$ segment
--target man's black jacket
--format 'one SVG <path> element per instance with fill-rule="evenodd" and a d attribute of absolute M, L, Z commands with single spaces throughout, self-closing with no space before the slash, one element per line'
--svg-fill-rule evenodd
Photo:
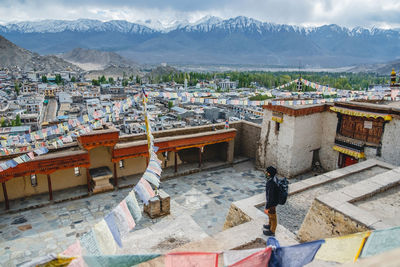
<path fill-rule="evenodd" d="M 266 183 L 266 204 L 265 209 L 269 209 L 270 208 L 278 205 L 279 199 L 279 190 L 278 186 L 276 182 L 276 178 L 274 177 L 270 177 L 266 178 L 268 179 Z"/>

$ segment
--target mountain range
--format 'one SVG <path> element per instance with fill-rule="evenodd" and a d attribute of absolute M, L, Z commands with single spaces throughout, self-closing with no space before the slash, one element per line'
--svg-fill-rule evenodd
<path fill-rule="evenodd" d="M 397 59 L 400 49 L 400 29 L 367 29 L 359 27 L 350 29 L 336 25 L 326 25 L 318 27 L 303 27 L 263 22 L 250 18 L 241 16 L 225 20 L 215 17 L 206 17 L 195 23 L 181 22 L 177 21 L 164 25 L 157 21 L 130 22 L 118 20 L 104 22 L 96 20 L 83 19 L 72 21 L 50 20 L 35 22 L 26 22 L 12 23 L 0 26 L 0 34 L 20 46 L 41 54 L 56 54 L 65 53 L 77 47 L 113 52 L 140 63 L 154 63 L 167 62 L 173 64 L 247 64 L 269 66 L 335 67 L 383 62 Z"/>
<path fill-rule="evenodd" d="M 0 34 L 0 68 L 13 68 L 17 66 L 23 70 L 28 71 L 32 70 L 49 72 L 54 71 L 60 71 L 68 69 L 74 71 L 80 71 L 81 69 L 75 65 L 67 62 L 60 58 L 52 55 L 48 56 L 42 56 L 17 46 L 2 36 Z"/>

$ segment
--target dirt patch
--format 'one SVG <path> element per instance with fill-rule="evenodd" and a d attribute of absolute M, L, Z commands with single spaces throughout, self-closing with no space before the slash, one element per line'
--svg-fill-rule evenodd
<path fill-rule="evenodd" d="M 232 250 L 243 250 L 259 248 L 265 248 L 266 246 L 266 241 L 260 238 L 258 238 L 250 242 L 235 248 Z"/>
<path fill-rule="evenodd" d="M 180 237 L 170 236 L 168 237 L 156 245 L 152 247 L 152 249 L 156 249 L 169 250 L 182 246 L 185 244 L 190 242 L 190 240 L 184 237 Z"/>

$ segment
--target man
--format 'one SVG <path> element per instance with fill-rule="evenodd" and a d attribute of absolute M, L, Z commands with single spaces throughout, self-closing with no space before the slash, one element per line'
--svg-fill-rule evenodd
<path fill-rule="evenodd" d="M 266 176 L 267 180 L 266 185 L 266 204 L 264 212 L 268 215 L 269 220 L 269 224 L 264 226 L 263 234 L 269 236 L 274 236 L 276 231 L 277 223 L 276 206 L 278 205 L 279 197 L 279 190 L 276 179 L 275 174 L 276 176 L 277 171 L 274 167 L 270 166 L 266 169 Z"/>

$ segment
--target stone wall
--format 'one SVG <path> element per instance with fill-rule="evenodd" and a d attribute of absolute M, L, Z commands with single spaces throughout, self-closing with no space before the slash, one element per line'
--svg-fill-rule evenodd
<path fill-rule="evenodd" d="M 321 144 L 319 154 L 320 163 L 325 170 L 330 171 L 337 169 L 338 165 L 339 152 L 333 150 L 334 143 L 336 134 L 336 130 L 338 121 L 337 114 L 333 112 L 322 112 L 321 115 L 322 133 L 321 140 Z"/>
<path fill-rule="evenodd" d="M 244 223 L 252 221 L 251 220 L 251 218 L 243 211 L 233 203 L 232 203 L 230 207 L 229 211 L 226 217 L 223 229 L 224 230 L 237 226 Z"/>
<path fill-rule="evenodd" d="M 261 132 L 261 125 L 249 122 L 244 121 L 243 120 L 241 124 L 240 143 L 240 151 L 243 156 L 251 158 L 256 158 L 258 149 Z"/>
<path fill-rule="evenodd" d="M 313 203 L 306 216 L 304 220 L 298 233 L 298 236 L 301 242 L 305 242 L 332 237 L 345 235 L 370 230 L 367 226 L 355 221 L 341 213 L 335 210 L 324 204 L 316 199 L 314 199 Z"/>
<path fill-rule="evenodd" d="M 381 159 L 386 162 L 395 165 L 400 166 L 400 134 L 399 136 L 400 130 L 400 117 L 396 116 L 393 116 L 393 120 L 389 122 L 385 123 L 383 136 L 382 137 L 382 148 L 381 155 L 382 155 Z"/>
<path fill-rule="evenodd" d="M 270 165 L 277 166 L 278 173 L 289 178 L 305 172 L 311 170 L 314 150 L 319 150 L 320 158 L 323 167 L 327 167 L 328 171 L 336 168 L 336 164 L 335 159 L 338 157 L 332 149 L 336 132 L 336 125 L 337 121 L 336 114 L 324 111 L 323 112 L 307 114 L 302 116 L 290 116 L 283 113 L 283 122 L 277 127 L 278 122 L 272 121 L 272 110 L 265 110 L 262 127 L 258 151 L 258 158 L 257 163 L 260 167 L 264 168 Z"/>

